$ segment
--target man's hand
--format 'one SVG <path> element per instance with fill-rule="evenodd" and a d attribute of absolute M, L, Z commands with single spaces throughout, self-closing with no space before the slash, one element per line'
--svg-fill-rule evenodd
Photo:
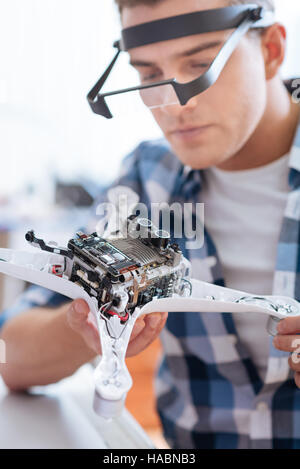
<path fill-rule="evenodd" d="M 83 300 L 77 300 L 55 308 L 35 307 L 22 313 L 6 322 L 1 330 L 1 337 L 7 345 L 7 363 L 0 366 L 0 373 L 8 388 L 16 391 L 26 389 L 35 385 L 44 385 L 56 382 L 72 374 L 82 365 L 94 359 L 96 355 L 101 353 L 100 339 L 95 318 L 89 310 L 88 304 Z M 153 313 L 137 320 L 131 335 L 127 356 L 133 356 L 145 349 L 158 336 L 166 321 L 167 313 Z"/>
<path fill-rule="evenodd" d="M 96 322 L 93 313 L 91 313 L 88 305 L 84 300 L 79 299 L 72 302 L 67 312 L 67 319 L 70 326 L 74 331 L 81 335 L 87 345 L 98 354 L 101 354 L 101 350 L 100 339 Z M 137 319 L 132 332 L 129 343 L 126 356 L 128 357 L 133 356 L 141 352 L 156 339 L 166 323 L 168 313 L 154 313 L 142 316 Z"/>
<path fill-rule="evenodd" d="M 273 340 L 273 344 L 276 349 L 292 353 L 289 358 L 289 365 L 291 369 L 295 371 L 294 377 L 297 387 L 300 388 L 300 322 L 300 316 L 292 317 L 280 321 L 277 327 L 278 333 Z"/>

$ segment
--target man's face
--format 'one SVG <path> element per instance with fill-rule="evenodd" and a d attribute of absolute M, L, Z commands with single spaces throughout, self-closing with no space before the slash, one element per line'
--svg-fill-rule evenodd
<path fill-rule="evenodd" d="M 255 130 L 263 116 L 266 104 L 266 83 L 264 61 L 260 41 L 246 34 L 235 50 L 216 83 L 205 92 L 193 98 L 184 106 L 172 105 L 150 110 L 179 159 L 196 170 L 218 165 L 231 158 L 244 146 Z M 180 82 L 188 82 L 204 73 L 209 63 L 215 58 L 221 46 L 233 30 L 208 33 L 181 38 L 148 45 L 130 50 L 130 59 L 140 74 L 142 83 L 175 78 Z M 225 0 L 166 0 L 154 6 L 143 5 L 132 8 L 125 8 L 122 13 L 122 24 L 124 28 L 162 18 L 203 10 L 228 6 Z M 199 47 L 209 43 L 209 47 L 199 51 Z"/>

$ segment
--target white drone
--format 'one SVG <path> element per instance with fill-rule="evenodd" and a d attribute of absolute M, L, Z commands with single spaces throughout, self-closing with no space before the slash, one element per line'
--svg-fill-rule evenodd
<path fill-rule="evenodd" d="M 126 235 L 111 226 L 109 230 L 111 234 L 101 238 L 96 232 L 88 235 L 78 231 L 76 239 L 70 239 L 67 248 L 60 248 L 52 242 L 47 244 L 30 230 L 25 237 L 29 243 L 40 248 L 43 252 L 20 251 L 0 248 L 0 272 L 47 288 L 73 299 L 85 299 L 96 319 L 100 336 L 102 352 L 101 360 L 95 371 L 95 389 L 94 410 L 103 417 L 112 418 L 121 413 L 127 393 L 132 385 L 132 379 L 124 362 L 129 341 L 135 322 L 139 316 L 153 312 L 218 313 L 261 313 L 269 316 L 267 331 L 275 336 L 277 323 L 286 317 L 300 315 L 300 304 L 294 299 L 282 296 L 260 296 L 211 284 L 191 278 L 191 266 L 189 260 L 185 259 L 177 244 L 171 244 L 168 232 L 156 228 L 150 220 L 126 213 L 123 218 Z M 119 187 L 118 191 L 128 189 Z"/>

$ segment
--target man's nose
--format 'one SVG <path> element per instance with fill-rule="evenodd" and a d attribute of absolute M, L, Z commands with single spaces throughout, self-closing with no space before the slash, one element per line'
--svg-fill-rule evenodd
<path fill-rule="evenodd" d="M 172 86 L 172 91 L 167 86 L 166 90 L 168 93 L 165 103 L 169 105 L 162 106 L 162 111 L 166 114 L 174 116 L 177 116 L 183 113 L 185 113 L 195 109 L 198 105 L 198 101 L 197 96 L 190 99 L 185 105 L 181 105 L 179 99 L 176 94 L 175 90 Z M 168 70 L 168 73 L 174 72 L 172 76 L 176 76 L 177 82 L 182 83 L 187 83 L 190 81 L 191 77 L 186 76 L 184 73 L 180 73 L 178 70 L 174 71 Z M 175 95 L 175 100 L 174 98 Z M 172 101 L 173 98 L 173 103 Z"/>
<path fill-rule="evenodd" d="M 161 107 L 161 112 L 165 114 L 173 117 L 177 117 L 188 112 L 192 111 L 198 106 L 200 105 L 198 101 L 197 96 L 192 98 L 184 105 L 181 105 L 179 101 L 175 104 L 168 104 Z"/>

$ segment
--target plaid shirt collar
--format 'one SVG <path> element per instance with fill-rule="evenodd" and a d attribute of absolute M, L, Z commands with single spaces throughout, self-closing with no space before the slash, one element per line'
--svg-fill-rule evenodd
<path fill-rule="evenodd" d="M 180 196 L 187 200 L 191 200 L 194 194 L 198 194 L 201 189 L 202 185 L 203 170 L 196 170 L 187 165 L 182 165 L 178 175 L 178 178 L 174 186 L 173 196 Z M 299 121 L 293 143 L 290 151 L 289 166 L 290 170 L 289 177 L 289 184 L 292 190 L 298 189 L 300 185 L 300 121 Z"/>
<path fill-rule="evenodd" d="M 182 196 L 186 199 L 191 199 L 193 194 L 197 193 L 201 190 L 202 182 L 202 170 L 196 170 L 187 165 L 182 165 L 178 175 L 178 178 L 174 187 L 173 195 Z M 290 152 L 289 167 L 290 167 L 289 180 L 289 184 L 292 190 L 296 190 L 300 185 L 300 120 L 299 120 L 295 136 Z M 293 80 L 284 81 L 286 87 L 290 94 L 293 92 L 292 84 Z"/>
<path fill-rule="evenodd" d="M 299 188 L 300 184 L 300 123 L 299 123 L 291 150 L 289 162 L 290 171 L 289 176 L 289 183 L 292 190 L 295 190 Z"/>

